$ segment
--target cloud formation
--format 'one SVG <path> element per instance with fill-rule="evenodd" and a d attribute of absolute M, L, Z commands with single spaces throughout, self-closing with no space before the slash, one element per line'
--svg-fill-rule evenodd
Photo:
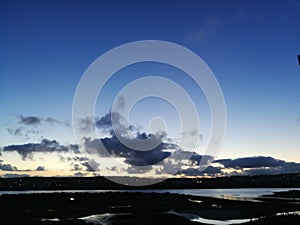
<path fill-rule="evenodd" d="M 94 120 L 87 118 L 81 120 L 82 126 L 82 131 L 90 131 L 93 126 L 101 131 L 107 137 L 92 139 L 87 136 L 83 138 L 82 146 L 88 154 L 96 154 L 100 157 L 106 157 L 111 156 L 117 158 L 122 158 L 124 162 L 128 164 L 122 172 L 126 172 L 132 174 L 150 173 L 160 175 L 169 175 L 177 171 L 177 174 L 188 176 L 201 176 L 205 175 L 210 176 L 245 175 L 268 174 L 291 173 L 300 172 L 300 164 L 296 163 L 288 162 L 270 157 L 261 156 L 232 159 L 225 159 L 215 160 L 212 156 L 206 155 L 202 155 L 182 149 L 170 139 L 168 139 L 166 133 L 150 133 L 140 132 L 136 126 L 128 125 L 127 121 L 122 117 L 120 113 L 111 111 L 101 117 Z M 0 152 L 16 152 L 21 156 L 23 160 L 29 159 L 33 159 L 34 153 L 47 153 L 51 152 L 62 153 L 71 153 L 66 156 L 59 153 L 59 159 L 63 162 L 69 162 L 70 170 L 79 176 L 95 172 L 100 170 L 100 164 L 93 159 L 89 159 L 86 155 L 76 155 L 80 153 L 77 145 L 62 145 L 56 140 L 43 139 L 40 143 L 30 143 L 18 145 L 12 145 L 4 146 Z M 52 123 L 56 121 L 50 117 L 45 119 L 38 117 L 30 116 L 28 117 L 20 116 L 20 123 L 25 126 L 35 126 L 43 122 Z M 145 140 L 151 143 L 159 143 L 147 151 L 141 151 L 131 148 L 129 144 L 138 143 Z M 5 171 L 32 171 L 30 170 L 19 170 L 16 166 L 0 161 L 0 170 Z M 124 107 L 125 99 L 120 99 L 117 103 L 119 108 Z M 35 171 L 45 171 L 45 166 L 38 166 Z M 119 168 L 112 168 L 111 172 L 121 171 Z M 164 161 L 163 165 L 155 165 L 158 163 Z M 22 131 L 15 131 L 16 134 Z M 194 131 L 190 131 L 192 136 Z M 119 139 L 121 134 L 122 140 Z"/>
<path fill-rule="evenodd" d="M 133 125 L 128 125 L 127 122 L 120 113 L 111 111 L 95 121 L 95 125 L 100 131 L 109 136 L 104 138 L 94 139 L 87 137 L 83 138 L 83 147 L 87 152 L 92 154 L 95 153 L 103 157 L 111 156 L 124 158 L 127 164 L 135 166 L 146 166 L 155 164 L 167 158 L 171 154 L 168 150 L 172 149 L 174 150 L 178 148 L 178 146 L 174 144 L 165 141 L 166 133 L 145 134 L 144 132 L 140 133 L 138 128 Z M 132 148 L 131 145 L 139 146 L 138 143 L 144 144 L 146 140 L 149 146 L 155 146 L 146 151 L 140 151 Z M 91 120 L 86 118 L 81 121 L 83 131 L 88 129 L 92 122 Z M 124 107 L 125 100 L 121 98 L 117 101 L 118 107 Z M 120 135 L 123 139 L 120 140 Z"/>
<path fill-rule="evenodd" d="M 218 167 L 208 166 L 206 169 L 202 170 L 199 168 L 190 168 L 182 170 L 183 171 L 178 172 L 178 174 L 188 176 L 201 176 L 205 175 L 210 176 L 214 176 L 220 174 L 222 171 L 220 167 Z"/>
<path fill-rule="evenodd" d="M 33 116 L 29 116 L 25 117 L 21 115 L 20 114 L 20 118 L 19 122 L 20 124 L 29 125 L 36 125 L 41 123 L 42 119 L 39 117 Z"/>
<path fill-rule="evenodd" d="M 26 137 L 24 138 L 29 139 L 29 137 L 31 134 L 35 134 L 40 133 L 40 130 L 32 128 L 29 128 L 22 126 L 15 128 L 7 128 L 7 132 L 11 135 L 13 136 Z"/>
<path fill-rule="evenodd" d="M 36 171 L 45 171 L 45 167 L 43 166 L 38 166 L 36 169 Z"/>
<path fill-rule="evenodd" d="M 17 167 L 13 166 L 10 164 L 4 164 L 0 163 L 0 170 L 5 171 L 17 171 L 18 170 Z"/>
<path fill-rule="evenodd" d="M 15 166 L 12 165 L 8 163 L 7 164 L 3 163 L 2 164 L 3 160 L 0 160 L 0 171 L 12 171 L 17 172 L 24 171 L 28 172 L 33 171 L 45 171 L 45 167 L 43 166 L 38 166 L 35 170 L 27 169 L 23 170 L 19 169 Z"/>
<path fill-rule="evenodd" d="M 79 172 L 75 172 L 73 176 L 76 177 L 83 177 L 87 174 L 85 173 Z"/>
<path fill-rule="evenodd" d="M 51 117 L 43 118 L 44 117 L 32 116 L 27 116 L 19 115 L 19 124 L 28 125 L 37 125 L 42 123 L 43 122 L 52 124 L 55 123 L 59 124 L 64 123 L 60 121 Z"/>
<path fill-rule="evenodd" d="M 269 167 L 276 167 L 283 166 L 287 164 L 285 161 L 276 159 L 271 157 L 258 156 L 256 157 L 249 157 L 234 159 L 233 160 L 229 159 L 218 160 L 214 161 L 217 162 L 223 165 L 224 167 L 229 168 L 250 168 Z"/>
<path fill-rule="evenodd" d="M 78 147 L 77 145 L 60 145 L 58 141 L 54 140 L 43 139 L 40 143 L 30 143 L 18 145 L 12 145 L 4 146 L 2 149 L 3 152 L 12 152 L 14 151 L 21 155 L 22 159 L 24 160 L 33 158 L 33 154 L 39 152 L 43 153 L 56 152 L 73 152 L 77 153 L 79 152 Z"/>
<path fill-rule="evenodd" d="M 5 178 L 11 178 L 26 177 L 30 177 L 30 175 L 28 174 L 20 174 L 10 173 L 6 173 L 8 174 L 3 174 L 2 177 Z"/>
<path fill-rule="evenodd" d="M 138 132 L 138 128 L 137 128 L 133 125 L 128 125 L 126 120 L 122 116 L 119 112 L 111 112 L 110 110 L 110 112 L 106 114 L 102 117 L 97 120 L 96 123 L 96 127 L 100 129 L 102 132 L 115 136 L 117 132 L 117 134 L 121 134 L 123 136 L 131 136 L 129 135 L 135 132 Z"/>
<path fill-rule="evenodd" d="M 81 163 L 81 165 L 85 167 L 85 171 L 89 172 L 93 172 L 97 171 L 100 165 L 100 164 L 96 162 L 96 161 L 92 159 L 93 160 L 90 160 L 86 162 Z"/>
<path fill-rule="evenodd" d="M 35 134 L 41 133 L 41 125 L 45 124 L 48 125 L 59 124 L 57 125 L 69 126 L 69 124 L 70 123 L 61 121 L 52 117 L 42 118 L 44 117 L 34 116 L 30 116 L 18 115 L 18 119 L 17 124 L 15 127 L 11 127 L 7 128 L 7 131 L 10 135 L 15 136 L 24 137 L 28 140 L 30 135 Z"/>
<path fill-rule="evenodd" d="M 217 164 L 218 166 L 208 166 L 205 170 L 201 171 L 200 167 L 196 168 L 195 167 L 180 171 L 179 174 L 186 175 L 199 176 L 203 175 L 214 176 L 219 176 L 242 175 L 268 175 L 275 174 L 296 173 L 300 173 L 300 163 L 288 162 L 270 157 L 262 156 L 258 156 L 256 157 L 248 157 L 233 159 L 222 159 L 213 161 L 213 165 Z"/>

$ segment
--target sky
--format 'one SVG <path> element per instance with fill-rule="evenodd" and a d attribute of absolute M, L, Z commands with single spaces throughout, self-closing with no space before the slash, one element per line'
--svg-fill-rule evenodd
<path fill-rule="evenodd" d="M 180 149 L 183 153 L 194 152 L 187 146 L 178 146 L 178 140 L 183 133 L 180 126 L 180 116 L 174 107 L 165 100 L 158 98 L 146 98 L 137 103 L 131 110 L 129 127 L 124 126 L 120 115 L 111 113 L 112 104 L 117 94 L 129 83 L 146 76 L 158 76 L 171 80 L 182 87 L 190 96 L 196 107 L 201 127 L 199 142 L 196 146 L 199 155 L 204 155 L 212 124 L 209 105 L 202 90 L 181 70 L 165 64 L 150 62 L 135 64 L 122 69 L 113 75 L 99 94 L 95 108 L 96 118 L 82 118 L 80 130 L 86 132 L 86 138 L 78 141 L 74 136 L 72 122 L 72 109 L 75 92 L 81 78 L 91 64 L 100 56 L 111 49 L 130 42 L 146 40 L 160 40 L 174 43 L 189 49 L 202 58 L 213 72 L 221 88 L 226 106 L 226 132 L 216 159 L 259 160 L 258 167 L 216 161 L 212 166 L 217 174 L 233 171 L 237 173 L 245 173 L 244 167 L 260 170 L 274 166 L 277 171 L 297 165 L 299 173 L 300 153 L 300 67 L 297 61 L 297 56 L 300 52 L 300 0 L 282 1 L 272 0 L 256 1 L 227 1 L 217 0 L 207 1 L 183 0 L 165 1 L 67 1 L 49 0 L 6 1 L 0 0 L 0 90 L 0 145 L 1 149 L 0 162 L 0 175 L 26 174 L 55 176 L 62 175 L 85 175 L 106 173 L 111 175 L 124 172 L 133 174 L 146 172 L 158 174 L 168 173 L 167 166 L 163 167 L 153 164 L 171 156 L 170 149 Z M 111 129 L 110 116 L 115 116 L 118 128 L 126 136 L 126 140 L 133 141 L 152 137 L 162 142 L 154 149 L 149 158 L 143 155 L 132 157 L 135 153 L 120 143 Z M 112 155 L 126 166 L 120 167 L 110 158 L 100 155 L 100 159 L 88 159 L 87 154 L 82 154 L 82 148 L 88 151 L 99 147 L 88 134 L 94 123 L 99 136 Z M 200 174 L 199 159 L 180 166 L 181 174 Z M 158 117 L 164 119 L 162 124 L 160 119 L 157 126 L 167 126 L 167 132 L 161 133 L 148 129 L 150 120 Z M 178 97 L 180 105 L 185 106 L 185 102 Z M 146 166 L 141 172 L 136 166 Z M 170 167 L 174 168 L 174 162 L 168 162 Z M 117 151 L 113 148 L 118 146 L 123 150 Z M 124 99 L 122 104 L 128 104 L 128 100 Z"/>

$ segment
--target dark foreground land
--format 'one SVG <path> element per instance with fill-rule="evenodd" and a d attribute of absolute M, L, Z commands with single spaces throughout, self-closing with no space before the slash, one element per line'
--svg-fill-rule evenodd
<path fill-rule="evenodd" d="M 289 191 L 291 192 L 277 193 L 248 201 L 233 200 L 177 194 L 161 193 L 140 193 L 118 192 L 94 193 L 50 193 L 44 194 L 5 194 L 0 196 L 0 212 L 1 224 L 55 224 L 59 225 L 66 224 L 93 224 L 111 225 L 161 224 L 196 225 L 207 224 L 202 220 L 194 221 L 195 219 L 200 218 L 219 221 L 242 219 L 252 219 L 252 221 L 241 220 L 239 224 L 300 224 L 300 218 L 299 214 L 291 214 L 291 212 L 300 211 L 299 191 Z"/>

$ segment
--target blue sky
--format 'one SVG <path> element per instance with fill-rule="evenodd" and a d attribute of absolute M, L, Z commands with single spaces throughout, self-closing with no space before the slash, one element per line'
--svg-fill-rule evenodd
<path fill-rule="evenodd" d="M 71 126 L 73 97 L 80 78 L 91 63 L 102 54 L 111 49 L 127 42 L 143 40 L 162 40 L 177 43 L 191 50 L 200 56 L 213 71 L 223 91 L 227 109 L 227 129 L 219 158 L 230 158 L 264 155 L 291 161 L 300 162 L 299 148 L 300 144 L 300 68 L 297 62 L 297 56 L 300 52 L 300 1 L 184 1 L 46 1 L 6 1 L 0 0 L 0 27 L 1 31 L 0 42 L 0 114 L 1 118 L 0 139 L 0 146 L 39 142 L 44 138 L 56 140 L 63 144 L 71 144 L 75 143 Z M 126 69 L 122 72 L 125 76 L 115 76 L 103 92 L 104 100 L 97 103 L 96 112 L 102 117 L 110 108 L 110 101 L 121 87 L 141 74 L 156 71 L 181 84 L 191 95 L 194 100 L 200 99 L 200 103 L 196 103 L 198 109 L 204 117 L 204 128 L 208 130 L 207 117 L 207 105 L 202 109 L 203 95 L 189 80 L 173 69 L 162 66 L 141 65 L 137 68 Z M 133 122 L 146 128 L 148 118 L 160 113 L 158 109 L 162 109 L 163 113 L 176 129 L 176 116 L 173 109 L 157 100 L 141 102 L 134 111 Z M 27 129 L 27 135 L 12 135 L 7 129 L 16 129 L 20 124 L 20 115 L 42 117 L 45 121 Z M 14 155 L 6 157 L 3 153 L 4 161 L 21 166 L 23 162 Z M 49 123 L 45 120 L 50 117 L 60 122 Z M 153 113 L 149 108 L 149 104 L 154 104 Z"/>

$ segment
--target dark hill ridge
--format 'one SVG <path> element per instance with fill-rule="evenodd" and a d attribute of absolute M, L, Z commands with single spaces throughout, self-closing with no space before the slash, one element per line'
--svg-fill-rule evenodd
<path fill-rule="evenodd" d="M 172 178 L 156 184 L 147 186 L 139 186 L 137 187 L 121 185 L 113 182 L 103 177 L 34 177 L 12 178 L 0 178 L 0 191 L 28 190 L 101 190 L 99 189 L 108 190 L 131 189 L 180 189 L 215 188 L 286 188 L 284 187 L 293 188 L 300 188 L 300 173 L 294 173 L 292 174 L 270 175 L 244 176 L 221 177 L 215 178 Z M 139 179 L 139 180 L 148 178 L 124 177 L 119 178 L 125 180 Z"/>

